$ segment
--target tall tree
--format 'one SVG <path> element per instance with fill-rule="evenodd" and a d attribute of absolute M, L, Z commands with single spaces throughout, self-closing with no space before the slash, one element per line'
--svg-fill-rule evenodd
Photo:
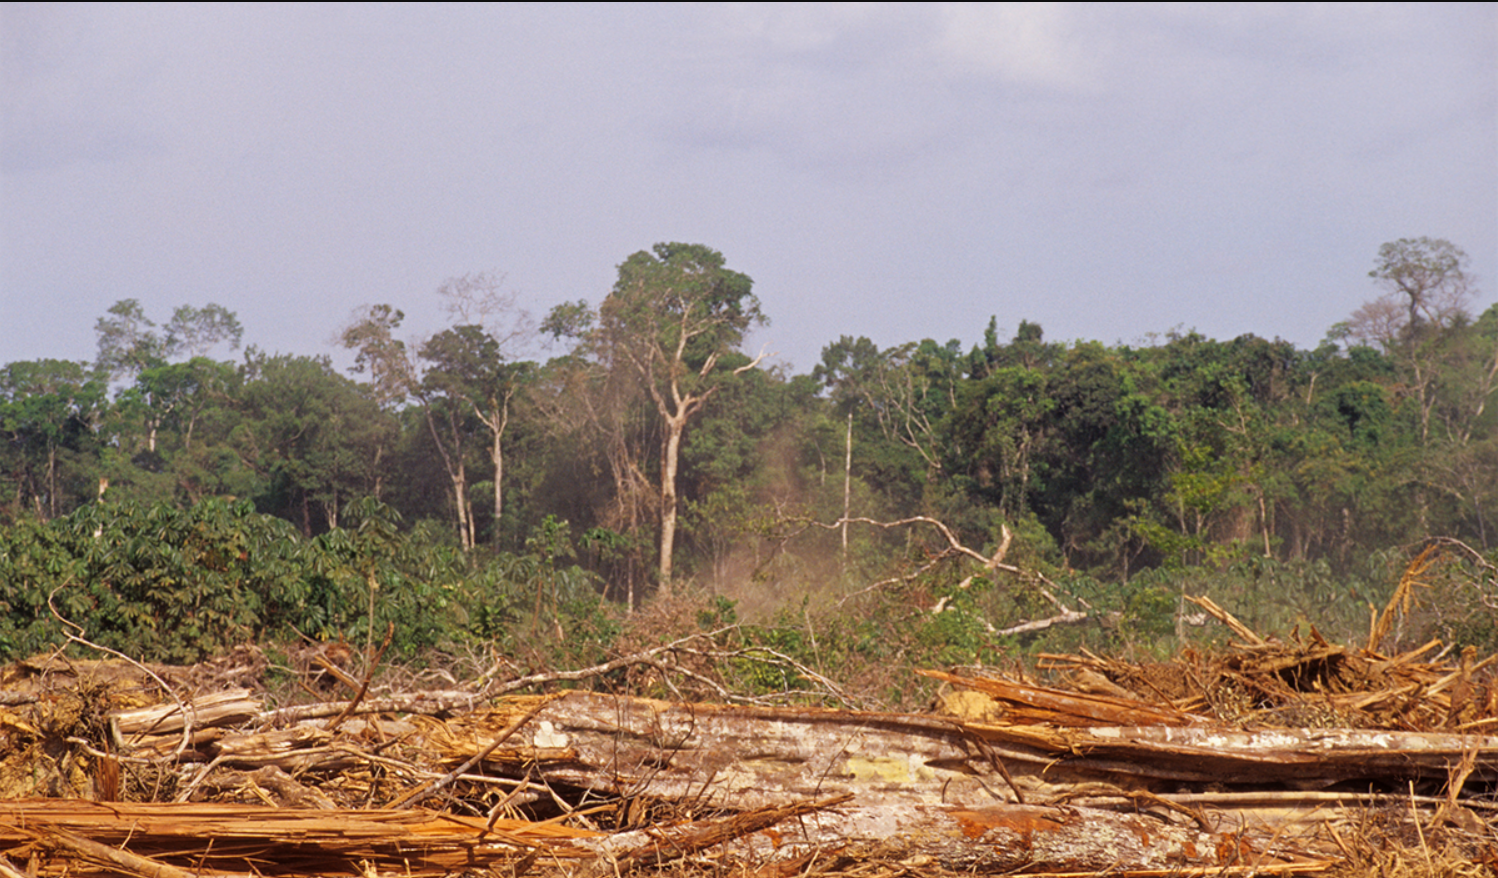
<path fill-rule="evenodd" d="M 487 432 L 488 457 L 495 470 L 492 488 L 496 541 L 503 512 L 504 436 L 509 425 L 511 405 L 529 369 L 527 364 L 508 362 L 514 349 L 532 334 L 530 319 L 498 275 L 485 272 L 449 278 L 437 290 L 446 310 L 459 324 L 421 342 L 414 361 L 404 342 L 395 337 L 404 317 L 403 312 L 385 304 L 362 308 L 340 335 L 341 344 L 357 352 L 354 372 L 370 372 L 373 397 L 383 407 L 395 406 L 411 395 L 419 401 L 428 431 L 448 476 L 460 544 L 467 550 L 477 543 L 477 524 L 469 494 L 469 474 L 465 454 L 476 422 Z"/>
<path fill-rule="evenodd" d="M 378 449 L 388 444 L 393 417 L 376 406 L 356 383 L 336 373 L 326 358 L 254 355 L 247 364 L 245 382 L 238 401 L 246 421 L 235 433 L 235 445 L 244 463 L 267 481 L 270 488 L 259 504 L 289 518 L 299 518 L 304 533 L 310 536 L 321 527 L 338 528 L 342 507 L 350 500 L 372 495 L 377 476 Z"/>
<path fill-rule="evenodd" d="M 358 308 L 338 337 L 342 346 L 356 352 L 355 365 L 349 370 L 357 374 L 369 372 L 372 397 L 383 408 L 398 405 L 408 397 L 417 383 L 415 368 L 405 343 L 394 335 L 406 316 L 402 311 L 386 303 Z"/>
<path fill-rule="evenodd" d="M 468 490 L 468 476 L 465 452 L 469 430 L 467 407 L 458 398 L 450 398 L 449 391 L 457 380 L 438 371 L 423 376 L 405 343 L 394 335 L 405 318 L 404 312 L 385 303 L 360 308 L 340 335 L 341 344 L 357 352 L 353 373 L 370 373 L 370 395 L 381 409 L 391 409 L 413 396 L 419 401 L 423 419 L 448 478 L 456 529 L 461 547 L 466 550 L 474 547 L 476 530 Z M 422 349 L 421 356 L 430 353 L 440 359 L 458 345 L 444 343 L 437 346 L 443 353 Z"/>
<path fill-rule="evenodd" d="M 1374 269 L 1368 273 L 1384 291 L 1384 295 L 1361 306 L 1339 332 L 1363 343 L 1377 345 L 1393 356 L 1405 372 L 1410 394 L 1418 406 L 1421 444 L 1428 443 L 1441 377 L 1441 364 L 1454 332 L 1471 321 L 1467 309 L 1473 293 L 1472 278 L 1466 269 L 1469 259 L 1465 252 L 1445 239 L 1424 238 L 1402 239 L 1381 245 Z"/>
<path fill-rule="evenodd" d="M 534 364 L 514 361 L 516 352 L 536 335 L 529 313 L 519 305 L 515 293 L 503 286 L 503 277 L 487 271 L 447 279 L 437 290 L 456 325 L 427 341 L 421 353 L 430 365 L 428 378 L 436 371 L 444 392 L 467 403 L 488 434 L 488 457 L 494 473 L 492 483 L 493 517 L 493 541 L 498 546 L 504 509 L 505 435 L 510 423 L 512 403 L 522 387 L 534 376 Z"/>
<path fill-rule="evenodd" d="M 343 346 L 356 352 L 355 364 L 348 370 L 356 374 L 368 373 L 370 378 L 366 391 L 381 411 L 392 412 L 413 393 L 417 385 L 416 367 L 404 341 L 394 336 L 405 317 L 403 312 L 387 304 L 378 304 L 358 308 L 337 338 Z M 388 449 L 383 443 L 374 448 L 376 478 L 372 495 L 376 501 L 381 499 L 384 486 L 380 466 Z"/>
<path fill-rule="evenodd" d="M 1475 327 L 1467 309 L 1475 292 L 1466 252 L 1447 240 L 1421 237 L 1382 244 L 1370 275 L 1385 294 L 1359 308 L 1346 323 L 1339 325 L 1335 334 L 1380 347 L 1396 365 L 1402 403 L 1413 406 L 1419 440 L 1417 465 L 1409 472 L 1421 531 L 1440 526 L 1434 521 L 1428 488 L 1454 493 L 1475 504 L 1475 494 L 1452 486 L 1469 478 L 1452 479 L 1449 473 L 1467 468 L 1461 459 L 1467 456 L 1473 426 L 1483 417 L 1487 401 L 1498 388 L 1498 340 Z M 1444 435 L 1433 435 L 1433 428 L 1445 423 Z"/>
<path fill-rule="evenodd" d="M 95 328 L 98 346 L 96 366 L 112 379 L 131 378 L 145 369 L 165 361 L 167 353 L 165 340 L 156 330 L 156 324 L 148 318 L 138 300 L 130 298 L 119 301 L 109 309 L 108 316 L 98 319 Z"/>
<path fill-rule="evenodd" d="M 748 276 L 726 268 L 723 254 L 699 244 L 662 243 L 647 251 L 636 252 L 620 265 L 617 283 L 600 308 L 599 333 L 611 366 L 631 369 L 642 382 L 663 427 L 659 499 L 660 519 L 659 568 L 661 590 L 671 591 L 674 547 L 678 511 L 677 476 L 682 438 L 689 420 L 721 386 L 720 358 L 738 349 L 749 327 L 766 322 Z M 731 371 L 744 372 L 759 364 L 758 358 Z"/>
<path fill-rule="evenodd" d="M 1415 239 L 1401 239 L 1381 245 L 1374 269 L 1369 273 L 1405 311 L 1404 327 L 1411 331 L 1426 323 L 1448 326 L 1457 315 L 1464 313 L 1471 294 L 1471 278 L 1466 269 L 1470 259 L 1462 249 L 1446 240 L 1423 237 Z"/>
<path fill-rule="evenodd" d="M 157 324 L 148 318 L 138 300 L 131 298 L 118 301 L 96 324 L 98 351 L 96 366 L 113 379 L 132 379 L 145 369 L 162 364 L 173 358 L 184 356 L 190 358 L 203 356 L 216 345 L 227 342 L 231 349 L 237 349 L 244 332 L 235 314 L 219 305 L 210 303 L 201 309 L 186 305 L 176 308 L 164 335 L 157 331 Z"/>
<path fill-rule="evenodd" d="M 6 440 L 0 462 L 15 485 L 14 502 L 17 510 L 28 505 L 42 519 L 51 519 L 67 511 L 69 492 L 63 478 L 64 465 L 80 452 L 95 453 L 93 436 L 100 416 L 107 404 L 103 377 L 80 363 L 56 360 L 7 363 L 0 371 L 0 436 Z"/>
<path fill-rule="evenodd" d="M 869 339 L 844 336 L 822 350 L 822 362 L 813 370 L 813 377 L 822 380 L 830 390 L 837 407 L 846 412 L 860 404 L 874 418 L 883 437 L 913 450 L 931 471 L 941 471 L 942 464 L 936 425 L 954 407 L 961 369 L 960 344 L 954 340 L 942 346 L 929 339 L 880 351 Z"/>
<path fill-rule="evenodd" d="M 166 330 L 165 345 L 168 355 L 185 355 L 191 358 L 203 357 L 216 345 L 227 342 L 231 349 L 237 349 L 243 336 L 243 329 L 235 314 L 216 304 L 210 303 L 201 309 L 186 305 L 177 308 Z"/>
<path fill-rule="evenodd" d="M 505 467 L 504 438 L 510 422 L 512 402 L 531 373 L 533 364 L 506 362 L 501 352 L 499 340 L 478 325 L 464 325 L 440 332 L 422 344 L 420 355 L 428 365 L 422 383 L 423 398 L 428 401 L 440 397 L 459 409 L 467 408 L 488 432 L 488 456 L 494 472 L 492 486 L 495 542 L 501 537 L 499 528 L 504 509 L 503 484 Z M 470 511 L 466 517 L 470 539 L 477 539 Z M 461 473 L 461 461 L 457 461 L 455 470 Z M 455 419 L 457 411 L 448 414 Z"/>

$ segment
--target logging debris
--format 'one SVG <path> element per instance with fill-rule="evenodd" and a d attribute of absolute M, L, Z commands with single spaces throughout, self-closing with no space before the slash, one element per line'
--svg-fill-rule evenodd
<path fill-rule="evenodd" d="M 0 876 L 374 876 L 708 874 L 786 876 L 802 874 L 1311 875 L 1368 866 L 1370 832 L 1428 852 L 1435 846 L 1477 874 L 1498 872 L 1498 682 L 1493 661 L 1468 650 L 1448 661 L 1437 643 L 1396 654 L 1330 643 L 1314 630 L 1282 640 L 1260 637 L 1204 598 L 1197 604 L 1233 630 L 1236 642 L 1221 654 L 1187 651 L 1170 662 L 1134 663 L 1087 654 L 1042 656 L 1035 673 L 923 671 L 951 688 L 938 711 L 918 715 L 817 706 L 669 702 L 581 689 L 517 695 L 501 681 L 437 691 L 370 691 L 367 675 L 350 700 L 274 706 L 256 685 L 253 650 L 208 667 L 174 668 L 45 656 L 11 665 L 0 682 Z M 665 652 L 654 649 L 645 660 L 659 667 Z"/>

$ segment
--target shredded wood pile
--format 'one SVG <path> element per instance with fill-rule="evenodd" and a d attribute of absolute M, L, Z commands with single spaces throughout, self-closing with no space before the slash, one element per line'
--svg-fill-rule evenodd
<path fill-rule="evenodd" d="M 1213 655 L 1188 652 L 1169 663 L 1136 664 L 1084 654 L 1044 656 L 1045 683 L 1022 674 L 925 673 L 948 684 L 938 712 L 910 715 L 845 709 L 668 702 L 583 691 L 503 695 L 504 685 L 369 696 L 369 682 L 338 674 L 351 699 L 270 708 L 251 683 L 248 654 L 189 669 L 45 656 L 9 667 L 0 681 L 0 876 L 181 876 L 734 875 L 916 875 L 954 873 L 1046 875 L 1310 875 L 1369 868 L 1374 839 L 1442 853 L 1457 875 L 1498 874 L 1498 657 L 1445 659 L 1436 643 L 1398 655 L 1329 643 L 1315 632 L 1281 641 L 1263 639 L 1206 599 L 1197 603 L 1234 631 L 1232 649 Z"/>

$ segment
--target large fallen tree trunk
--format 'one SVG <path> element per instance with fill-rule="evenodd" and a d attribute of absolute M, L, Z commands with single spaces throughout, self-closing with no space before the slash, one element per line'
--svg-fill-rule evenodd
<path fill-rule="evenodd" d="M 1449 772 L 1466 761 L 1471 781 L 1498 779 L 1498 737 L 1338 729 L 1233 729 L 1220 726 L 1060 727 L 971 722 L 927 716 L 818 709 L 751 708 L 669 703 L 578 692 L 545 705 L 518 738 L 525 755 L 497 747 L 486 764 L 492 771 L 518 777 L 528 770 L 547 781 L 615 797 L 643 797 L 693 803 L 700 811 L 770 807 L 817 796 L 856 794 L 861 805 L 900 803 L 981 805 L 1032 800 L 1064 781 L 1107 780 L 1131 789 L 1160 788 L 1160 781 L 1299 788 L 1339 781 L 1364 781 L 1398 789 L 1413 779 L 1447 780 Z M 452 721 L 435 732 L 427 742 L 450 763 L 473 755 L 523 700 L 503 710 Z"/>
<path fill-rule="evenodd" d="M 1351 855 L 1327 816 L 1344 808 L 1397 810 L 1421 835 L 1450 829 L 1471 849 L 1493 843 L 1491 795 L 1498 764 L 1498 690 L 1469 653 L 1457 668 L 1420 659 L 1431 647 L 1388 657 L 1327 644 L 1317 633 L 1286 643 L 1263 640 L 1239 624 L 1231 629 L 1246 642 L 1227 657 L 1162 668 L 1134 668 L 1092 656 L 1047 656 L 1072 676 L 1073 690 L 1044 686 L 1029 678 L 967 678 L 927 671 L 978 702 L 959 716 L 674 702 L 583 692 L 500 698 L 509 688 L 545 681 L 544 674 L 459 692 L 404 694 L 323 704 L 266 711 L 244 690 L 194 698 L 171 692 L 175 705 L 114 712 L 111 741 L 89 745 L 68 713 L 39 699 L 24 717 L 0 710 L 0 733 L 11 742 L 0 777 L 14 776 L 13 799 L 48 785 L 85 794 L 112 770 L 143 771 L 174 805 L 14 802 L 0 809 L 0 878 L 17 876 L 6 857 L 29 857 L 31 876 L 131 874 L 178 878 L 186 874 L 445 874 L 459 869 L 616 877 L 658 863 L 789 876 L 830 861 L 897 860 L 906 870 L 961 873 L 1170 875 L 1311 874 Z M 555 683 L 681 650 L 700 658 L 710 654 L 681 642 L 554 678 Z"/>
<path fill-rule="evenodd" d="M 500 747 L 484 763 L 493 772 L 519 777 L 529 771 L 546 781 L 613 797 L 645 797 L 692 804 L 699 812 L 754 809 L 840 794 L 856 794 L 860 804 L 970 802 L 987 804 L 1013 797 L 992 787 L 1004 785 L 981 743 L 957 722 L 935 717 L 825 709 L 761 708 L 677 703 L 577 692 L 548 702 L 518 736 L 517 746 L 556 757 L 530 767 Z M 515 699 L 486 714 L 474 714 L 448 722 L 430 733 L 426 744 L 453 765 L 477 752 L 518 710 L 531 707 L 530 699 Z"/>

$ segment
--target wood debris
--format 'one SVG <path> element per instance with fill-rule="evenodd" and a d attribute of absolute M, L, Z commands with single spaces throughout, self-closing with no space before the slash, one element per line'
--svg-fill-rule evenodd
<path fill-rule="evenodd" d="M 1186 652 L 1170 663 L 1134 664 L 1089 655 L 1046 655 L 1039 668 L 1052 679 L 928 671 L 926 675 L 969 693 L 964 714 L 904 714 L 832 708 L 670 702 L 588 691 L 496 696 L 503 682 L 441 692 L 367 694 L 367 675 L 352 700 L 273 708 L 226 667 L 209 678 L 235 684 L 193 691 L 204 671 L 152 668 L 169 693 L 120 662 L 28 661 L 6 672 L 0 719 L 0 875 L 414 875 L 612 875 L 664 869 L 791 875 L 879 861 L 922 873 L 1173 875 L 1317 874 L 1349 860 L 1353 824 L 1375 814 L 1457 842 L 1475 864 L 1498 861 L 1498 688 L 1491 659 L 1442 662 L 1437 644 L 1395 655 L 1329 643 L 1316 632 L 1279 641 L 1250 632 L 1209 600 L 1197 602 L 1235 632 L 1233 649 L 1215 656 Z"/>

